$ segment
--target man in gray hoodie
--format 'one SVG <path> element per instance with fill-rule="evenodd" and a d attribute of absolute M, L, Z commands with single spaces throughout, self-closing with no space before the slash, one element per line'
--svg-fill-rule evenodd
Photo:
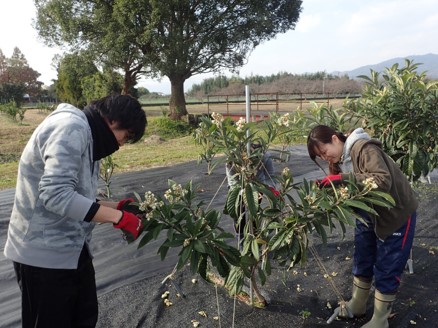
<path fill-rule="evenodd" d="M 132 213 L 122 210 L 127 201 L 113 202 L 96 201 L 100 160 L 113 153 L 127 142 L 137 142 L 143 136 L 147 122 L 145 113 L 137 99 L 125 95 L 105 97 L 93 102 L 82 111 L 69 104 L 61 104 L 35 129 L 22 154 L 19 165 L 14 203 L 8 230 L 8 236 L 4 251 L 5 256 L 13 261 L 18 283 L 22 293 L 22 327 L 95 327 L 97 320 L 97 296 L 90 244 L 92 231 L 96 223 L 111 223 L 132 239 L 136 239 L 142 230 L 141 219 Z"/>

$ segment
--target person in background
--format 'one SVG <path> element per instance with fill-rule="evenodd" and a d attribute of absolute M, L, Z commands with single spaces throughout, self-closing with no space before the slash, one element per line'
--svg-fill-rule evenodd
<path fill-rule="evenodd" d="M 35 129 L 20 158 L 15 196 L 4 252 L 6 258 L 12 260 L 22 298 L 22 327 L 96 327 L 98 308 L 95 279 L 90 243 L 93 229 L 96 223 L 110 223 L 131 239 L 136 239 L 141 231 L 142 225 L 140 218 L 122 209 L 130 200 L 114 202 L 96 200 L 100 160 L 116 151 L 126 143 L 137 142 L 143 136 L 147 122 L 145 113 L 136 99 L 126 95 L 116 95 L 96 100 L 82 110 L 65 103 L 61 104 Z"/>
<path fill-rule="evenodd" d="M 418 202 L 408 180 L 394 161 L 383 152 L 380 142 L 371 138 L 362 128 L 355 129 L 348 137 L 326 125 L 319 125 L 312 129 L 307 140 L 307 145 L 309 156 L 319 166 L 316 160 L 316 156 L 328 162 L 331 173 L 318 183 L 323 187 L 330 187 L 349 180 L 352 176 L 358 183 L 370 182 L 375 183 L 378 189 L 391 195 L 395 201 L 395 206 L 390 209 L 379 207 L 374 208 L 379 215 L 375 217 L 363 212 L 359 212 L 365 223 L 356 220 L 354 245 L 353 284 L 352 297 L 346 304 L 346 311 L 341 310 L 339 316 L 347 317 L 349 313 L 356 317 L 364 316 L 373 278 L 375 283 L 374 312 L 370 321 L 362 327 L 367 328 L 384 328 L 389 327 L 388 319 L 400 284 L 400 280 L 408 259 L 413 242 L 416 220 L 416 211 Z"/>
<path fill-rule="evenodd" d="M 273 163 L 270 153 L 266 151 L 263 155 L 259 165 L 257 169 L 256 178 L 257 181 L 268 186 L 275 196 L 279 196 L 279 191 L 275 187 L 275 175 Z M 228 189 L 239 187 L 240 182 L 239 175 L 236 171 L 232 163 L 227 163 L 225 167 L 228 187 Z M 243 202 L 240 202 L 241 204 L 240 212 L 242 216 L 240 220 L 234 222 L 235 233 L 239 243 L 243 239 L 244 231 L 246 223 L 246 217 L 245 208 Z M 250 148 L 251 151 L 253 151 L 260 148 L 260 145 L 253 143 Z M 261 201 L 261 197 L 258 199 Z"/>

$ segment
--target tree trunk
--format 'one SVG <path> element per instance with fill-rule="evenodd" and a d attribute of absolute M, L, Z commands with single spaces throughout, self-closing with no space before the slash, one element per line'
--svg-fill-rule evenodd
<path fill-rule="evenodd" d="M 131 89 L 135 86 L 136 82 L 136 76 L 128 69 L 125 70 L 124 79 L 124 83 L 121 94 L 124 95 L 130 94 Z"/>
<path fill-rule="evenodd" d="M 171 94 L 169 104 L 169 118 L 176 120 L 180 120 L 182 116 L 184 116 L 188 114 L 186 107 L 185 97 L 184 90 L 184 86 L 185 78 L 178 76 L 170 76 L 169 79 L 171 83 Z"/>

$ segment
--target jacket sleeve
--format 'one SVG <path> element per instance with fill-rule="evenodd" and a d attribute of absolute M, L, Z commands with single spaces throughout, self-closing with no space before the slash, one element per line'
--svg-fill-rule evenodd
<path fill-rule="evenodd" d="M 392 178 L 388 167 L 385 159 L 386 156 L 382 149 L 376 145 L 372 144 L 365 144 L 362 148 L 357 154 L 357 160 L 355 160 L 353 165 L 354 169 L 354 177 L 358 182 L 362 182 L 368 178 L 373 178 L 376 183 L 381 191 L 388 192 L 390 191 L 392 183 Z"/>
<path fill-rule="evenodd" d="M 79 175 L 83 166 L 90 164 L 84 162 L 84 154 L 88 148 L 87 128 L 80 120 L 70 116 L 69 119 L 59 120 L 55 122 L 38 136 L 37 140 L 41 158 L 43 162 L 44 170 L 39 183 L 40 198 L 43 204 L 46 209 L 61 216 L 66 216 L 78 220 L 84 220 L 94 201 L 78 193 L 78 185 Z"/>

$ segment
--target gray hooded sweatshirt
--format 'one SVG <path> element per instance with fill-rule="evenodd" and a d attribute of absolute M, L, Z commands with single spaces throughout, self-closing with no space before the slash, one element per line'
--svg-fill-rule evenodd
<path fill-rule="evenodd" d="M 80 253 L 84 245 L 89 245 L 94 223 L 83 221 L 96 198 L 99 172 L 99 162 L 93 162 L 93 143 L 91 130 L 86 117 L 82 111 L 69 104 L 61 104 L 36 129 L 27 144 L 20 159 L 14 203 L 9 225 L 8 236 L 4 251 L 5 257 L 20 263 L 45 268 L 68 269 L 76 269 Z"/>

